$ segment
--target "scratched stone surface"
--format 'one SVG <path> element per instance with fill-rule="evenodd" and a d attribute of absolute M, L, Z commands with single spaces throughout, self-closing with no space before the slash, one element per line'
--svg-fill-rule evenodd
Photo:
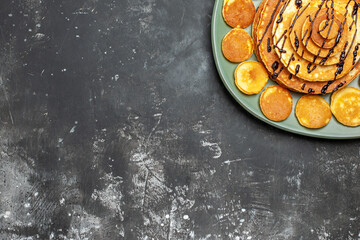
<path fill-rule="evenodd" d="M 275 129 L 255 119 L 233 100 L 222 84 L 215 68 L 211 49 L 210 28 L 213 1 L 206 0 L 1 0 L 0 8 L 0 239 L 90 239 L 295 239 L 360 239 L 360 197 L 359 140 L 345 141 L 328 141 L 301 137 Z"/>

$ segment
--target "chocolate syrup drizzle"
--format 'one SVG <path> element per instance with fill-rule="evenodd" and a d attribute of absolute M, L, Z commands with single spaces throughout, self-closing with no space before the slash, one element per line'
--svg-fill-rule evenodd
<path fill-rule="evenodd" d="M 279 66 L 279 62 L 277 61 L 275 61 L 272 66 L 272 68 L 275 72 L 277 70 Z"/>
<path fill-rule="evenodd" d="M 295 74 L 296 77 L 300 69 L 300 65 L 296 65 Z"/>
<path fill-rule="evenodd" d="M 271 52 L 270 38 L 268 38 L 267 45 L 267 51 L 270 52 Z"/>
<path fill-rule="evenodd" d="M 336 86 L 333 90 L 334 93 L 336 91 L 346 83 L 346 81 L 345 81 L 341 83 Z"/>
<path fill-rule="evenodd" d="M 357 53 L 359 49 L 360 43 L 358 43 L 355 47 L 354 51 L 353 52 L 353 65 L 355 65 L 357 56 Z"/>
<path fill-rule="evenodd" d="M 296 33 L 296 31 L 294 31 L 295 37 L 295 44 L 294 42 L 296 49 L 297 52 L 299 48 L 299 41 L 298 37 Z"/>
<path fill-rule="evenodd" d="M 355 1 L 353 8 L 352 16 L 353 20 L 349 28 L 351 30 L 354 23 L 357 22 L 358 15 L 357 12 L 358 14 L 359 3 L 358 5 Z"/>

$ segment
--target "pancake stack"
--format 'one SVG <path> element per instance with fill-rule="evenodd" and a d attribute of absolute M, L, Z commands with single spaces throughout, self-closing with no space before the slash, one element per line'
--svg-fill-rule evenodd
<path fill-rule="evenodd" d="M 360 56 L 358 52 L 360 44 L 360 28 L 358 13 L 359 3 L 353 0 L 264 0 L 258 8 L 253 25 L 253 36 L 255 43 L 255 54 L 264 65 L 272 79 L 282 86 L 297 92 L 313 94 L 326 94 L 342 88 L 354 80 L 360 71 Z"/>

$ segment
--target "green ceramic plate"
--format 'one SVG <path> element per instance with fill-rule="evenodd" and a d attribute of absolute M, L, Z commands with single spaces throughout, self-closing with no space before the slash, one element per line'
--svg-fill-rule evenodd
<path fill-rule="evenodd" d="M 360 127 L 353 128 L 344 126 L 341 124 L 333 117 L 328 125 L 323 128 L 314 130 L 312 129 L 308 129 L 300 125 L 297 120 L 293 111 L 289 118 L 282 122 L 274 122 L 266 118 L 262 113 L 259 106 L 259 100 L 260 94 L 249 96 L 242 94 L 235 85 L 234 80 L 234 72 L 238 64 L 231 63 L 224 58 L 221 49 L 221 44 L 223 37 L 232 29 L 224 21 L 222 17 L 222 8 L 223 0 L 216 0 L 215 3 L 212 18 L 211 33 L 213 53 L 216 65 L 220 76 L 225 86 L 238 103 L 254 116 L 267 123 L 278 128 L 294 133 L 314 137 L 332 139 L 349 139 L 360 138 Z M 292 93 L 294 105 L 293 110 L 298 100 L 303 94 Z M 359 87 L 359 81 L 357 77 L 349 86 Z M 253 0 L 256 7 L 261 3 L 261 0 Z M 329 102 L 330 98 L 330 93 L 324 96 L 325 100 Z M 276 84 L 270 80 L 264 89 L 268 86 Z M 251 35 L 251 26 L 244 30 L 247 30 Z M 248 60 L 257 60 L 254 55 Z"/>

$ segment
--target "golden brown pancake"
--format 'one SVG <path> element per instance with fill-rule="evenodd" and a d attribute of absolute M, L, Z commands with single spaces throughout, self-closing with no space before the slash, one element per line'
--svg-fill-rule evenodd
<path fill-rule="evenodd" d="M 274 85 L 269 87 L 261 94 L 260 101 L 260 107 L 264 115 L 269 119 L 275 121 L 282 121 L 288 118 L 292 111 L 293 101 L 290 92 L 286 89 L 278 85 Z"/>
<path fill-rule="evenodd" d="M 222 42 L 222 51 L 225 57 L 226 58 L 230 61 L 235 63 L 244 61 L 250 58 L 253 52 L 254 47 L 253 40 L 252 40 L 250 35 L 244 30 L 239 28 L 234 28 L 225 36 Z"/>
<path fill-rule="evenodd" d="M 252 1 L 253 0 L 224 0 L 223 7 L 223 17 L 226 23 L 230 26 L 234 28 L 237 27 L 241 28 L 245 28 L 247 27 L 253 22 L 255 14 L 255 7 Z"/>
<path fill-rule="evenodd" d="M 360 125 L 360 90 L 356 88 L 351 87 L 347 87 L 333 94 L 331 98 L 331 110 L 334 115 L 339 122 L 347 126 L 355 127 Z"/>
<path fill-rule="evenodd" d="M 265 86 L 268 80 L 268 74 L 266 70 L 262 64 L 256 61 L 248 61 L 240 64 L 239 65 L 236 69 L 234 74 L 235 76 L 235 83 L 238 89 L 242 92 L 248 95 L 251 95 L 259 93 Z"/>
<path fill-rule="evenodd" d="M 325 126 L 330 122 L 332 115 L 329 104 L 320 96 L 314 95 L 303 95 L 298 101 L 296 107 L 295 113 L 298 120 L 301 125 L 305 127 L 314 129 L 317 128 L 321 128 Z"/>

